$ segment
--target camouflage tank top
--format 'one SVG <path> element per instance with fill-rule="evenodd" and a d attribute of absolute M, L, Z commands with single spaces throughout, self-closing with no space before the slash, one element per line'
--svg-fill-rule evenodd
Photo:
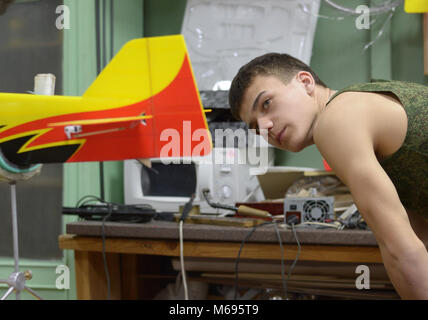
<path fill-rule="evenodd" d="M 392 93 L 398 98 L 407 113 L 408 121 L 408 127 L 404 143 L 395 153 L 384 159 L 379 162 L 395 186 L 403 206 L 407 209 L 414 211 L 428 219 L 428 106 L 428 86 L 409 82 L 399 81 L 373 80 L 369 83 L 354 84 L 336 92 L 330 99 L 327 104 L 339 94 L 348 91 Z"/>

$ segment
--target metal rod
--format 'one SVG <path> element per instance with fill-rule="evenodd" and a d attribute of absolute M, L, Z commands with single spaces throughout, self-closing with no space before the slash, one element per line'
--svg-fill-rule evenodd
<path fill-rule="evenodd" d="M 25 287 L 24 289 L 34 297 L 39 300 L 43 300 L 44 299 L 40 297 L 35 291 L 30 288 L 26 286 Z"/>
<path fill-rule="evenodd" d="M 6 300 L 7 297 L 13 292 L 14 288 L 12 285 L 7 291 L 0 299 L 1 300 Z"/>
<path fill-rule="evenodd" d="M 19 255 L 18 234 L 17 209 L 16 194 L 16 183 L 17 182 L 14 181 L 10 182 L 11 192 L 11 199 L 12 221 L 13 243 L 14 266 L 14 268 L 15 272 L 19 272 Z M 20 291 L 16 289 L 16 299 L 20 301 Z"/>

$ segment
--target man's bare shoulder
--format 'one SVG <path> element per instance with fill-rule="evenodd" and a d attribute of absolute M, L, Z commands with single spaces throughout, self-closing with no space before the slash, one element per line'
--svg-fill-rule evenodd
<path fill-rule="evenodd" d="M 368 106 L 369 104 L 366 96 L 361 96 L 359 92 L 344 92 L 333 99 L 322 111 L 319 115 L 314 126 L 314 139 L 315 143 L 325 140 L 331 140 L 331 134 L 337 135 L 339 133 L 351 132 L 354 130 L 366 130 L 370 127 L 366 120 L 369 112 Z"/>
<path fill-rule="evenodd" d="M 361 193 L 364 188 L 364 180 L 356 179 L 357 176 L 365 176 L 379 177 L 384 176 L 378 172 L 380 167 L 376 157 L 375 139 L 376 123 L 380 119 L 379 111 L 377 111 L 373 101 L 367 101 L 369 95 L 362 95 L 352 92 L 348 92 L 340 95 L 330 102 L 320 115 L 314 127 L 313 136 L 316 145 L 323 157 L 341 180 L 356 192 L 356 190 Z M 376 179 L 376 184 L 382 185 L 386 180 L 382 179 L 382 183 Z"/>
<path fill-rule="evenodd" d="M 349 139 L 349 136 L 355 136 L 354 142 L 358 144 L 358 137 L 363 137 L 366 142 L 370 140 L 376 153 L 380 157 L 388 156 L 397 150 L 403 143 L 407 130 L 407 118 L 405 110 L 395 98 L 386 94 L 359 92 L 344 92 L 332 100 L 320 114 L 315 123 L 313 132 L 315 144 L 322 144 L 324 140 L 331 140 L 333 134 L 336 139 Z M 354 134 L 358 131 L 358 135 Z"/>

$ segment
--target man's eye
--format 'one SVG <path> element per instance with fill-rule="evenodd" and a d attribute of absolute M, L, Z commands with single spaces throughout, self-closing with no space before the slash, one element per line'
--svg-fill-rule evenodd
<path fill-rule="evenodd" d="M 263 109 L 266 110 L 267 110 L 271 101 L 272 100 L 268 99 L 264 101 L 263 104 Z"/>

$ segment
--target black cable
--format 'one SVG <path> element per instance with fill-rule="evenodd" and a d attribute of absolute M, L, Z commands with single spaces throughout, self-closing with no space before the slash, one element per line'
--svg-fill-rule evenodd
<path fill-rule="evenodd" d="M 286 282 L 288 283 L 289 280 L 291 276 L 292 271 L 294 268 L 298 260 L 301 250 L 300 242 L 299 242 L 294 225 L 294 223 L 291 223 L 291 227 L 297 244 L 298 246 L 298 251 L 294 260 L 289 270 Z"/>
<path fill-rule="evenodd" d="M 105 275 L 106 275 L 107 287 L 107 299 L 110 300 L 111 296 L 111 291 L 110 278 L 107 261 L 106 257 L 105 240 L 105 223 L 112 215 L 112 205 L 118 205 L 115 203 L 111 202 L 107 202 L 100 198 L 96 196 L 92 195 L 86 195 L 77 201 L 76 206 L 77 207 L 79 207 L 90 201 L 98 201 L 108 205 L 108 214 L 103 217 L 102 222 L 101 230 L 102 244 L 102 253 Z M 86 199 L 86 201 L 82 201 Z"/>
<path fill-rule="evenodd" d="M 254 226 L 250 232 L 246 236 L 241 243 L 240 249 L 239 249 L 235 264 L 235 279 L 234 300 L 238 299 L 237 298 L 238 288 L 238 278 L 239 280 L 238 271 L 238 267 L 242 250 L 245 243 L 251 236 L 255 231 L 258 228 L 262 226 L 273 224 L 277 235 L 282 255 L 281 256 L 281 271 L 283 288 L 286 300 L 288 297 L 288 282 L 291 276 L 291 274 L 297 262 L 301 252 L 301 246 L 299 241 L 297 235 L 294 225 L 294 221 L 292 219 L 290 224 L 298 247 L 298 251 L 294 260 L 289 270 L 288 274 L 287 279 L 285 279 L 284 262 L 285 258 L 284 257 L 284 251 L 280 234 L 275 221 L 263 223 L 259 225 Z"/>
<path fill-rule="evenodd" d="M 187 217 L 192 209 L 193 207 L 193 202 L 195 198 L 195 194 L 192 194 L 188 202 L 186 203 L 185 204 L 183 208 L 181 218 L 180 216 L 180 221 L 182 221 L 184 222 Z"/>
<path fill-rule="evenodd" d="M 256 229 L 262 226 L 269 225 L 273 223 L 274 222 L 267 222 L 260 224 L 253 227 L 252 229 L 243 240 L 241 243 L 240 249 L 239 249 L 237 258 L 235 264 L 235 281 L 234 300 L 238 299 L 237 298 L 238 286 L 238 268 L 241 252 L 246 241 L 249 239 Z"/>
<path fill-rule="evenodd" d="M 284 250 L 281 237 L 275 220 L 273 220 L 273 224 L 276 232 L 279 243 L 281 254 L 281 276 L 284 294 L 284 296 L 287 300 L 288 298 L 287 282 L 285 279 L 285 270 L 284 261 L 285 259 L 284 254 Z"/>
<path fill-rule="evenodd" d="M 209 206 L 216 209 L 224 209 L 233 211 L 237 212 L 238 208 L 234 206 L 227 205 L 218 203 L 212 203 L 208 197 L 209 191 L 210 193 L 209 189 L 203 189 L 202 192 L 205 199 Z"/>
<path fill-rule="evenodd" d="M 108 267 L 106 256 L 105 241 L 105 224 L 106 220 L 108 220 L 112 213 L 111 212 L 111 206 L 109 203 L 108 207 L 109 209 L 109 213 L 105 216 L 103 217 L 102 222 L 102 233 L 101 231 L 102 237 L 102 253 L 104 268 L 107 284 L 107 300 L 111 300 L 111 296 L 110 277 Z"/>

